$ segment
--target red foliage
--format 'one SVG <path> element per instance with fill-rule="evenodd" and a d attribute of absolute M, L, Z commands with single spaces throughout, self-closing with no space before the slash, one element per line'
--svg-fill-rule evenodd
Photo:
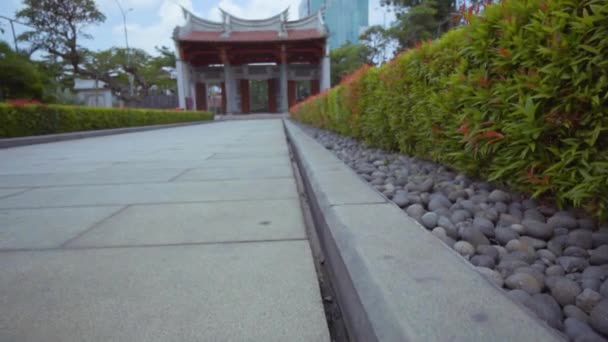
<path fill-rule="evenodd" d="M 498 52 L 503 56 L 505 57 L 509 57 L 510 56 L 510 52 L 507 50 L 503 48 L 498 48 Z"/>
<path fill-rule="evenodd" d="M 15 106 L 35 105 L 42 105 L 43 103 L 37 100 L 33 99 L 12 99 L 5 101 L 9 104 Z"/>

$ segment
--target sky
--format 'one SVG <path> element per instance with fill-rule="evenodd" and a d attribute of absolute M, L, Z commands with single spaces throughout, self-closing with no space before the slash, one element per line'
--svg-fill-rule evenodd
<path fill-rule="evenodd" d="M 183 23 L 183 17 L 180 5 L 192 11 L 197 15 L 203 18 L 220 21 L 219 7 L 236 16 L 248 19 L 259 19 L 269 17 L 279 13 L 289 6 L 290 10 L 290 19 L 297 19 L 300 0 L 129 0 L 96 0 L 99 9 L 106 17 L 106 21 L 99 25 L 89 27 L 86 31 L 92 35 L 93 39 L 79 42 L 91 50 L 100 50 L 109 48 L 113 46 L 124 47 L 125 43 L 123 20 L 117 1 L 121 4 L 126 11 L 126 18 L 129 46 L 143 49 L 150 53 L 155 53 L 155 46 L 165 46 L 175 49 L 171 36 L 174 27 Z M 379 6 L 380 0 L 370 0 L 370 25 L 388 25 L 392 17 L 391 13 L 384 14 L 385 9 Z M 14 18 L 15 14 L 22 6 L 22 0 L 0 0 L 0 15 Z M 0 26 L 5 32 L 0 35 L 0 39 L 8 42 L 13 46 L 13 41 L 10 27 L 7 21 L 0 17 Z M 15 23 L 16 34 L 28 29 Z"/>

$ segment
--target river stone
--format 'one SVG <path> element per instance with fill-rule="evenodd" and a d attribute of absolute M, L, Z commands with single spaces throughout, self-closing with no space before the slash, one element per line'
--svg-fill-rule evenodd
<path fill-rule="evenodd" d="M 505 202 L 505 203 L 510 201 L 511 197 L 509 194 L 501 190 L 497 189 L 496 189 L 489 194 L 488 199 L 489 201 L 494 202 Z"/>
<path fill-rule="evenodd" d="M 536 250 L 541 249 L 546 247 L 546 241 L 539 239 L 527 236 L 522 236 L 519 240 L 535 249 Z"/>
<path fill-rule="evenodd" d="M 550 296 L 546 294 L 535 294 L 524 302 L 524 305 L 532 311 L 542 320 L 546 322 L 551 326 L 556 329 L 562 329 L 562 312 L 557 302 Z"/>
<path fill-rule="evenodd" d="M 524 211 L 524 219 L 527 219 L 541 222 L 545 222 L 545 216 L 537 210 L 535 209 L 528 209 Z"/>
<path fill-rule="evenodd" d="M 407 198 L 407 193 L 403 191 L 400 191 L 396 193 L 392 199 L 393 202 L 397 205 L 402 208 L 406 207 L 409 203 L 409 202 Z"/>
<path fill-rule="evenodd" d="M 545 271 L 545 275 L 548 276 L 564 276 L 565 274 L 565 272 L 563 268 L 559 265 L 551 265 L 553 266 L 549 266 Z"/>
<path fill-rule="evenodd" d="M 515 273 L 506 278 L 505 283 L 506 287 L 513 289 L 519 289 L 523 290 L 532 295 L 536 294 L 541 292 L 541 286 L 535 277 L 529 274 L 525 273 Z"/>
<path fill-rule="evenodd" d="M 528 209 L 532 209 L 537 207 L 538 206 L 538 202 L 534 199 L 526 199 L 522 201 L 522 208 L 527 210 Z"/>
<path fill-rule="evenodd" d="M 459 241 L 454 244 L 454 250 L 458 252 L 461 255 L 468 258 L 469 257 L 475 254 L 475 248 L 469 242 L 465 241 Z"/>
<path fill-rule="evenodd" d="M 577 246 L 568 246 L 562 253 L 563 256 L 569 256 L 576 257 L 587 258 L 589 257 L 589 253 L 584 249 Z"/>
<path fill-rule="evenodd" d="M 551 250 L 552 252 L 558 256 L 562 255 L 563 250 L 565 247 L 567 239 L 567 235 L 564 235 L 560 236 L 556 236 L 547 242 L 547 249 Z"/>
<path fill-rule="evenodd" d="M 608 264 L 608 245 L 602 245 L 593 250 L 591 250 L 590 254 L 589 263 L 592 265 L 601 265 Z"/>
<path fill-rule="evenodd" d="M 553 228 L 557 228 L 560 227 L 569 229 L 573 229 L 577 227 L 578 223 L 576 219 L 568 214 L 560 214 L 562 213 L 554 215 L 547 220 L 547 224 Z"/>
<path fill-rule="evenodd" d="M 587 278 L 583 277 L 580 281 L 580 284 L 583 289 L 590 289 L 596 292 L 600 292 L 600 287 L 602 283 L 599 279 L 595 278 Z"/>
<path fill-rule="evenodd" d="M 557 258 L 557 263 L 563 267 L 566 273 L 571 273 L 575 272 L 582 271 L 589 266 L 588 262 L 584 258 L 576 257 L 564 256 Z"/>
<path fill-rule="evenodd" d="M 602 284 L 600 287 L 599 293 L 605 298 L 608 298 L 608 279 L 606 279 Z"/>
<path fill-rule="evenodd" d="M 496 245 L 492 245 L 492 247 L 496 249 L 499 255 L 499 260 L 502 260 L 507 254 L 508 256 L 508 251 L 502 246 Z"/>
<path fill-rule="evenodd" d="M 503 213 L 501 214 L 500 214 L 497 226 L 509 227 L 513 224 L 519 224 L 523 222 L 519 219 L 509 214 Z"/>
<path fill-rule="evenodd" d="M 494 202 L 494 207 L 497 211 L 498 213 L 502 214 L 506 214 L 508 210 L 508 206 L 505 203 L 501 202 L 496 202 L 495 204 Z"/>
<path fill-rule="evenodd" d="M 541 289 L 543 289 L 545 284 L 545 277 L 543 273 L 536 269 L 532 267 L 521 267 L 516 269 L 515 268 L 514 274 L 521 273 L 525 273 L 530 275 L 534 277 L 540 285 Z"/>
<path fill-rule="evenodd" d="M 474 255 L 470 260 L 471 263 L 476 266 L 489 268 L 492 269 L 495 267 L 495 262 L 493 258 L 487 255 Z"/>
<path fill-rule="evenodd" d="M 421 220 L 419 219 L 424 215 L 425 211 L 422 205 L 418 204 L 413 204 L 408 207 L 407 206 L 406 212 L 409 216 L 417 220 Z"/>
<path fill-rule="evenodd" d="M 513 300 L 523 304 L 531 298 L 531 295 L 524 291 L 519 289 L 515 289 L 507 292 L 507 296 L 508 296 Z"/>
<path fill-rule="evenodd" d="M 602 296 L 597 292 L 590 289 L 584 289 L 576 298 L 576 305 L 585 312 L 590 313 L 597 303 L 598 303 L 602 300 Z"/>
<path fill-rule="evenodd" d="M 476 252 L 481 255 L 485 255 L 491 257 L 493 261 L 497 261 L 499 257 L 499 253 L 496 248 L 493 247 L 495 246 L 487 245 L 480 245 L 476 247 Z"/>
<path fill-rule="evenodd" d="M 593 309 L 590 314 L 590 323 L 593 328 L 597 331 L 606 336 L 608 336 L 608 299 L 604 299 L 596 305 Z"/>
<path fill-rule="evenodd" d="M 546 216 L 553 216 L 557 211 L 554 207 L 546 205 L 542 205 L 537 207 L 537 210 L 541 213 Z"/>
<path fill-rule="evenodd" d="M 545 223 L 528 219 L 524 219 L 521 223 L 525 228 L 525 234 L 536 238 L 543 239 L 550 239 L 553 235 L 553 228 L 546 224 Z"/>
<path fill-rule="evenodd" d="M 606 230 L 602 230 L 592 234 L 593 244 L 594 247 L 598 247 L 602 245 L 608 244 L 608 231 Z"/>
<path fill-rule="evenodd" d="M 552 296 L 556 299 L 559 304 L 563 306 L 576 303 L 576 298 L 582 291 L 581 287 L 574 281 L 564 277 L 562 277 L 556 281 L 550 288 Z"/>
<path fill-rule="evenodd" d="M 501 260 L 501 262 L 496 266 L 496 270 L 504 277 L 507 277 L 511 275 L 517 268 L 530 266 L 529 265 L 529 264 L 524 261 L 520 260 Z"/>
<path fill-rule="evenodd" d="M 509 241 L 513 240 L 517 241 L 518 238 L 519 240 L 519 234 L 511 229 L 509 228 L 503 227 L 499 227 L 494 230 L 495 236 L 496 241 L 503 245 L 506 245 Z"/>
<path fill-rule="evenodd" d="M 448 218 L 444 216 L 440 216 L 438 220 L 438 226 L 439 226 L 445 229 L 447 235 L 453 239 L 457 239 L 459 236 L 457 227 L 455 227 Z"/>
<path fill-rule="evenodd" d="M 523 248 L 521 241 L 513 239 L 513 240 L 508 241 L 505 246 L 506 250 L 510 252 L 522 250 Z"/>
<path fill-rule="evenodd" d="M 579 228 L 592 231 L 595 229 L 595 222 L 591 219 L 587 218 L 577 219 L 578 225 Z"/>
<path fill-rule="evenodd" d="M 510 227 L 511 229 L 519 234 L 523 234 L 525 231 L 525 227 L 523 225 L 519 224 L 511 224 Z"/>
<path fill-rule="evenodd" d="M 592 232 L 587 230 L 578 229 L 570 232 L 568 236 L 567 244 L 571 246 L 576 246 L 580 247 L 584 249 L 591 249 L 593 246 Z"/>
<path fill-rule="evenodd" d="M 486 245 L 490 245 L 490 242 L 483 233 L 476 228 L 472 226 L 463 226 L 459 228 L 459 234 L 462 239 L 470 242 L 473 246 Z"/>
<path fill-rule="evenodd" d="M 544 262 L 548 264 L 551 264 L 555 262 L 556 258 L 555 254 L 549 250 L 547 249 L 541 249 L 537 251 L 538 258 L 539 257 Z"/>
<path fill-rule="evenodd" d="M 434 212 L 442 208 L 449 208 L 449 206 L 447 206 L 443 205 L 441 201 L 439 199 L 435 198 L 431 198 L 428 204 L 428 208 L 429 210 Z"/>
<path fill-rule="evenodd" d="M 481 231 L 485 236 L 490 237 L 494 237 L 495 234 L 494 229 L 494 224 L 489 220 L 485 218 L 481 217 L 475 217 L 473 221 L 473 227 L 475 227 Z"/>
<path fill-rule="evenodd" d="M 501 287 L 504 285 L 504 281 L 501 275 L 497 272 L 489 268 L 483 267 L 477 266 L 479 267 L 476 267 L 477 271 L 493 283 L 499 287 Z"/>
<path fill-rule="evenodd" d="M 590 266 L 586 268 L 583 272 L 582 276 L 585 277 L 592 278 L 596 278 L 603 281 L 604 279 L 608 278 L 608 265 L 604 265 L 600 266 Z"/>
<path fill-rule="evenodd" d="M 567 235 L 568 235 L 570 231 L 568 229 L 564 228 L 555 228 L 554 231 L 554 236 L 566 235 L 566 240 L 564 241 L 567 241 Z"/>
<path fill-rule="evenodd" d="M 567 336 L 572 340 L 576 342 L 579 342 L 581 337 L 591 335 L 598 335 L 593 330 L 587 323 L 577 319 L 578 318 L 567 318 L 564 322 L 564 331 Z"/>
<path fill-rule="evenodd" d="M 565 316 L 575 318 L 581 321 L 586 323 L 588 322 L 589 318 L 588 314 L 587 314 L 578 307 L 574 305 L 566 305 L 563 310 Z"/>
<path fill-rule="evenodd" d="M 435 228 L 437 225 L 438 220 L 438 216 L 436 213 L 432 212 L 426 212 L 421 218 L 422 223 L 426 228 L 431 229 Z"/>
<path fill-rule="evenodd" d="M 534 269 L 538 271 L 543 275 L 547 267 L 542 262 L 538 261 L 533 264 L 530 266 Z"/>
<path fill-rule="evenodd" d="M 472 217 L 471 213 L 469 211 L 461 209 L 458 209 L 453 212 L 451 217 L 450 218 L 451 222 L 455 223 L 462 222 Z"/>

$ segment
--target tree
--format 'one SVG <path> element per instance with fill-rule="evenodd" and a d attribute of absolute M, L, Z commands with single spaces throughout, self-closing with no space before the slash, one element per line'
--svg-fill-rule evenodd
<path fill-rule="evenodd" d="M 386 6 L 393 6 L 395 10 L 397 22 L 390 28 L 390 35 L 397 39 L 401 48 L 412 47 L 419 41 L 437 37 L 451 28 L 452 24 L 452 19 L 457 10 L 457 0 L 382 0 L 382 4 Z"/>
<path fill-rule="evenodd" d="M 102 51 L 92 52 L 83 47 L 79 43 L 80 39 L 88 39 L 92 37 L 84 31 L 88 26 L 105 22 L 105 17 L 98 9 L 94 0 L 24 0 L 24 8 L 17 13 L 17 17 L 35 29 L 19 35 L 19 40 L 30 42 L 32 49 L 42 49 L 58 59 L 58 62 L 70 66 L 72 75 L 103 81 L 114 94 L 128 103 L 141 101 L 153 87 L 168 88 L 175 88 L 175 81 L 171 80 L 169 73 L 171 68 L 175 68 L 175 55 L 166 47 L 156 48 L 161 56 L 153 58 L 143 50 L 114 48 Z M 133 79 L 133 92 L 129 86 L 129 76 Z"/>
<path fill-rule="evenodd" d="M 13 51 L 6 42 L 0 41 L 0 100 L 9 99 L 34 99 L 41 100 L 43 95 L 44 78 L 38 69 L 35 63 L 29 60 L 28 56 Z"/>
<path fill-rule="evenodd" d="M 370 50 L 366 45 L 349 43 L 339 48 L 335 49 L 330 52 L 331 68 L 331 80 L 332 86 L 337 85 L 341 80 L 345 76 L 361 67 L 361 66 L 372 62 L 370 58 Z"/>
<path fill-rule="evenodd" d="M 156 57 L 151 56 L 145 51 L 141 49 L 137 49 L 111 48 L 106 50 L 95 52 L 88 52 L 84 60 L 83 68 L 94 72 L 93 78 L 100 80 L 106 83 L 108 88 L 119 97 L 128 101 L 133 101 L 145 98 L 149 94 L 152 89 L 165 90 L 175 90 L 176 86 L 175 80 L 171 78 L 170 70 L 175 67 L 175 58 L 170 56 L 167 48 L 156 49 L 162 51 L 160 56 Z M 134 76 L 134 86 L 131 90 L 129 78 L 130 74 Z"/>
<path fill-rule="evenodd" d="M 364 32 L 359 37 L 360 41 L 368 47 L 370 56 L 369 57 L 374 64 L 379 65 L 388 59 L 387 53 L 387 49 L 389 46 L 391 39 L 390 32 L 385 29 L 379 25 L 375 25 L 370 27 Z"/>

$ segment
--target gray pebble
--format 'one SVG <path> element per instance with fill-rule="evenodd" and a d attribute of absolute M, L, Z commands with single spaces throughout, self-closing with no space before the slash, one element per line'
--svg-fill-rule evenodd
<path fill-rule="evenodd" d="M 493 247 L 495 246 L 487 245 L 480 245 L 476 247 L 476 252 L 481 255 L 485 255 L 491 257 L 493 261 L 497 261 L 499 257 L 499 253 L 496 248 Z"/>
<path fill-rule="evenodd" d="M 589 318 L 588 314 L 587 314 L 578 307 L 574 305 L 566 305 L 563 310 L 565 316 L 574 318 L 586 323 L 588 322 Z"/>
<path fill-rule="evenodd" d="M 593 246 L 592 232 L 587 230 L 578 229 L 570 232 L 568 236 L 567 244 L 571 246 L 576 246 L 580 247 L 584 249 L 591 249 Z"/>
<path fill-rule="evenodd" d="M 476 267 L 477 271 L 480 273 L 489 280 L 499 287 L 501 287 L 504 285 L 504 281 L 501 275 L 497 272 L 489 268 L 483 267 L 478 267 L 480 266 Z"/>
<path fill-rule="evenodd" d="M 580 337 L 584 336 L 593 335 L 593 334 L 597 335 L 589 325 L 585 322 L 583 322 L 575 318 L 567 318 L 564 322 L 564 331 L 571 340 L 578 341 Z"/>
<path fill-rule="evenodd" d="M 542 288 L 535 277 L 529 274 L 525 273 L 515 273 L 506 278 L 505 283 L 506 287 L 513 289 L 519 289 L 523 290 L 532 295 L 535 294 L 540 293 Z"/>
<path fill-rule="evenodd" d="M 553 228 L 546 224 L 541 222 L 528 219 L 524 219 L 521 223 L 525 228 L 525 234 L 536 238 L 543 239 L 550 239 L 553 235 Z"/>
<path fill-rule="evenodd" d="M 589 261 L 591 265 L 601 265 L 608 264 L 608 245 L 602 245 L 593 250 L 590 251 L 590 256 Z"/>
<path fill-rule="evenodd" d="M 524 291 L 519 289 L 515 289 L 515 290 L 508 291 L 507 294 L 511 299 L 520 303 L 523 304 L 531 298 L 531 295 Z"/>
<path fill-rule="evenodd" d="M 562 255 L 565 256 L 571 256 L 576 257 L 587 258 L 589 257 L 589 253 L 584 249 L 580 247 L 576 246 L 569 246 L 563 251 Z"/>
<path fill-rule="evenodd" d="M 495 260 L 491 257 L 487 255 L 474 255 L 470 260 L 471 263 L 476 266 L 488 268 L 493 269 L 495 266 Z"/>
<path fill-rule="evenodd" d="M 418 204 L 413 204 L 408 207 L 407 206 L 406 212 L 409 216 L 417 220 L 418 220 L 424 215 L 425 211 L 422 205 Z"/>
<path fill-rule="evenodd" d="M 496 189 L 489 194 L 488 199 L 489 201 L 494 202 L 508 202 L 511 200 L 511 196 L 507 193 L 501 190 Z"/>
<path fill-rule="evenodd" d="M 554 228 L 563 227 L 561 228 L 573 229 L 577 227 L 578 223 L 576 219 L 568 214 L 557 214 L 547 219 L 547 224 Z"/>
<path fill-rule="evenodd" d="M 562 312 L 557 302 L 550 296 L 546 294 L 535 294 L 524 302 L 524 305 L 532 311 L 542 320 L 546 322 L 551 326 L 556 329 L 561 330 L 563 326 L 562 323 Z"/>
<path fill-rule="evenodd" d="M 503 227 L 499 227 L 494 230 L 495 238 L 500 244 L 505 245 L 510 241 L 519 239 L 519 234 L 511 229 L 509 228 Z"/>
<path fill-rule="evenodd" d="M 597 331 L 604 335 L 608 335 L 608 299 L 604 299 L 596 305 L 590 314 L 590 323 L 593 328 Z"/>
<path fill-rule="evenodd" d="M 454 250 L 458 252 L 461 255 L 468 258 L 469 257 L 475 254 L 475 249 L 472 244 L 466 241 L 459 241 L 454 244 Z"/>
<path fill-rule="evenodd" d="M 557 258 L 557 263 L 563 267 L 566 273 L 571 273 L 575 272 L 582 271 L 589 266 L 588 262 L 584 258 L 576 257 L 563 256 Z"/>
<path fill-rule="evenodd" d="M 563 268 L 559 265 L 551 265 L 553 266 L 549 266 L 545 271 L 545 274 L 548 276 L 564 276 L 565 274 L 565 272 Z"/>
<path fill-rule="evenodd" d="M 556 300 L 559 304 L 563 306 L 576 303 L 576 298 L 582 291 L 581 287 L 575 282 L 567 278 L 564 277 L 557 280 L 550 288 L 551 294 Z"/>
<path fill-rule="evenodd" d="M 421 218 L 422 223 L 426 228 L 431 229 L 435 228 L 437 226 L 438 220 L 438 216 L 436 213 L 432 212 L 426 212 Z"/>
<path fill-rule="evenodd" d="M 484 234 L 476 228 L 472 226 L 463 226 L 459 228 L 459 234 L 462 239 L 470 242 L 473 246 L 486 245 L 490 245 L 490 241 L 486 238 Z"/>
<path fill-rule="evenodd" d="M 584 289 L 576 298 L 576 306 L 583 310 L 585 313 L 590 313 L 595 306 L 602 300 L 602 296 L 597 292 L 590 289 Z"/>

